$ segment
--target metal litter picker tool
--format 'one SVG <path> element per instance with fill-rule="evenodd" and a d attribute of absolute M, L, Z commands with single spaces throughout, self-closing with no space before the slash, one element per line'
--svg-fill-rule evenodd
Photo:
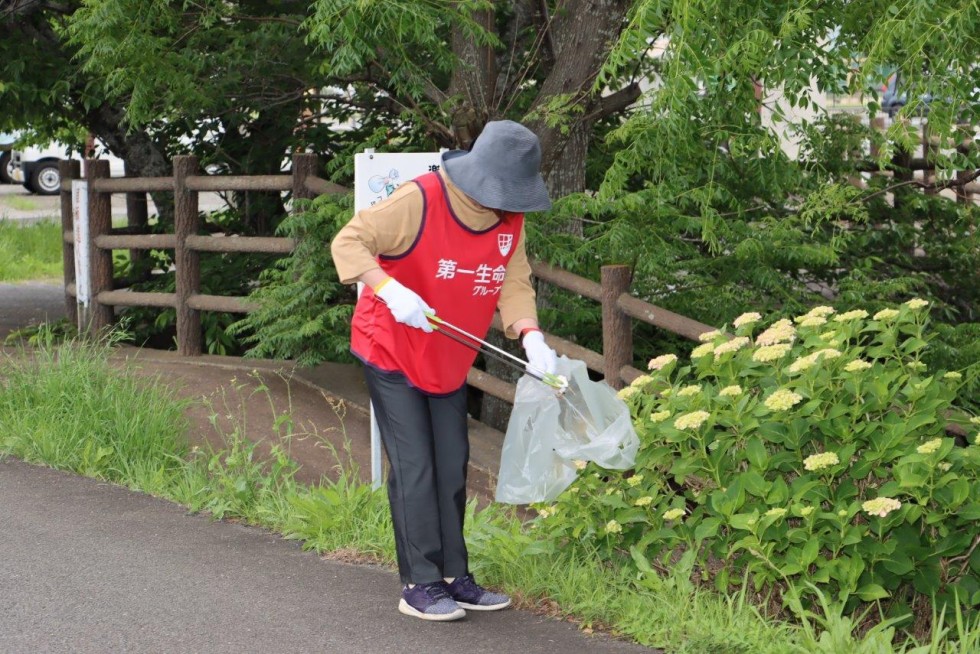
<path fill-rule="evenodd" d="M 527 362 L 501 349 L 454 325 L 445 321 L 433 314 L 426 314 L 433 327 L 440 333 L 463 345 L 512 367 L 530 376 L 555 389 L 559 394 L 563 394 L 568 388 L 568 380 L 561 376 L 536 369 Z"/>

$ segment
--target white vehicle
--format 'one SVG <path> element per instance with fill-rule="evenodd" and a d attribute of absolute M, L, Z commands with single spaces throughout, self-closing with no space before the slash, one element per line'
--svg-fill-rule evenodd
<path fill-rule="evenodd" d="M 6 184 L 10 184 L 14 182 L 12 176 L 13 170 L 11 150 L 17 138 L 12 134 L 0 133 L 0 183 Z"/>
<path fill-rule="evenodd" d="M 21 184 L 30 192 L 45 195 L 53 195 L 59 193 L 61 180 L 57 162 L 64 159 L 82 160 L 76 152 L 70 152 L 68 147 L 57 142 L 42 148 L 27 146 L 19 149 L 15 147 L 11 152 L 9 168 L 13 181 Z M 110 163 L 110 174 L 114 177 L 124 175 L 124 164 L 122 160 L 111 155 L 103 155 Z M 104 147 L 99 147 L 100 151 L 105 151 Z"/>

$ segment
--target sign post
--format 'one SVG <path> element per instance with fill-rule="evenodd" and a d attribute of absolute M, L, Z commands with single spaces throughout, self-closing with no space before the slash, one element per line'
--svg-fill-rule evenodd
<path fill-rule="evenodd" d="M 78 310 L 78 320 L 77 328 L 80 334 L 87 329 L 91 318 L 89 309 L 90 305 L 89 241 L 88 198 L 88 181 L 83 179 L 73 179 L 71 184 L 72 192 L 72 232 L 73 230 L 76 298 Z"/>

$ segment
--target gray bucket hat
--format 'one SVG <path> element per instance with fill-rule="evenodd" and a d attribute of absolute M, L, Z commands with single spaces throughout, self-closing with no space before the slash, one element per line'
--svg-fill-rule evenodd
<path fill-rule="evenodd" d="M 478 203 L 489 208 L 518 213 L 548 210 L 551 206 L 546 186 L 540 174 L 541 151 L 538 137 L 524 126 L 512 121 L 491 121 L 486 125 L 470 151 L 456 150 L 447 152 L 442 155 L 443 168 L 453 184 Z"/>

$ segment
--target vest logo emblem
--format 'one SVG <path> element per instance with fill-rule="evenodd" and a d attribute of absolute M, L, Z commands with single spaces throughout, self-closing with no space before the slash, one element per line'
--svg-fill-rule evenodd
<path fill-rule="evenodd" d="M 498 248 L 501 255 L 506 256 L 510 252 L 513 242 L 513 234 L 498 234 Z"/>

